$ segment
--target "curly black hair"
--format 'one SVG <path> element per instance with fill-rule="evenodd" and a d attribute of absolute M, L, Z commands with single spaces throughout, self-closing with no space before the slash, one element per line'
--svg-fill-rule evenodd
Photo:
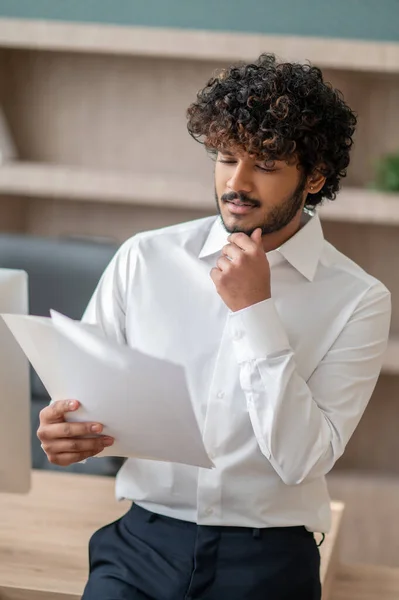
<path fill-rule="evenodd" d="M 283 62 L 279 63 L 274 54 L 262 54 L 255 63 L 233 66 L 212 77 L 203 89 L 198 92 L 196 101 L 187 109 L 188 131 L 193 138 L 206 146 L 213 155 L 220 149 L 239 149 L 260 160 L 297 160 L 305 176 L 318 171 L 327 178 L 320 192 L 307 196 L 306 205 L 314 207 L 324 199 L 334 200 L 339 189 L 340 179 L 345 177 L 357 121 L 355 114 L 343 100 L 342 93 L 324 80 L 320 69 L 312 65 Z"/>

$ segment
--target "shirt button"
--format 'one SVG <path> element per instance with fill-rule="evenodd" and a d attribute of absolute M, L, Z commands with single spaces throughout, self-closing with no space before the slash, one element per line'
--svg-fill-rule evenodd
<path fill-rule="evenodd" d="M 214 510 L 210 507 L 208 507 L 204 512 L 206 516 L 209 516 L 213 514 Z"/>
<path fill-rule="evenodd" d="M 225 393 L 223 391 L 219 391 L 217 394 L 217 398 L 219 399 L 223 399 L 225 397 Z"/>
<path fill-rule="evenodd" d="M 239 330 L 238 330 L 233 333 L 233 340 L 237 341 L 243 338 L 243 332 Z"/>

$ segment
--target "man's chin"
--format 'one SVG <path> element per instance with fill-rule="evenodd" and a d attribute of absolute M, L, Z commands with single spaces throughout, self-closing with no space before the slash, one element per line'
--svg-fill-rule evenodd
<path fill-rule="evenodd" d="M 250 219 L 242 217 L 240 218 L 235 218 L 230 216 L 226 217 L 221 213 L 222 222 L 226 230 L 229 234 L 236 233 L 244 233 L 250 236 L 257 227 L 263 227 L 259 223 L 258 225 L 251 223 Z"/>

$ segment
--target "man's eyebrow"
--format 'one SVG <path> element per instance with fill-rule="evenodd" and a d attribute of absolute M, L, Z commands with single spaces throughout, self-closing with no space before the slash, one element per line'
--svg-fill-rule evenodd
<path fill-rule="evenodd" d="M 232 152 L 227 150 L 221 149 L 219 149 L 219 152 L 224 155 L 227 156 L 232 156 L 230 157 L 234 156 Z"/>

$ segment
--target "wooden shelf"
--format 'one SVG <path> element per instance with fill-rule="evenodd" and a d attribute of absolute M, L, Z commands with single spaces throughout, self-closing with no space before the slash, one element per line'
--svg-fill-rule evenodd
<path fill-rule="evenodd" d="M 0 194 L 33 197 L 37 197 L 133 204 L 140 204 L 191 209 L 213 210 L 215 205 L 212 186 L 198 181 L 184 179 L 178 176 L 154 176 L 113 171 L 99 171 L 76 167 L 34 163 L 11 162 L 0 167 Z M 355 188 L 346 188 L 340 192 L 339 196 L 335 202 L 328 202 L 318 210 L 322 220 L 327 220 L 388 225 L 399 225 L 399 194 L 390 194 Z"/>
<path fill-rule="evenodd" d="M 111 25 L 74 23 L 1 18 L 0 23 L 0 46 L 44 50 L 144 56 L 210 61 L 224 61 L 253 60 L 267 49 L 275 53 L 284 59 L 302 62 L 308 60 L 324 68 L 342 69 L 399 73 L 399 44 L 394 42 L 383 42 L 296 36 L 268 35 L 145 27 L 127 27 Z"/>
<path fill-rule="evenodd" d="M 319 209 L 320 218 L 327 220 L 340 221 L 346 221 L 358 223 L 368 223 L 392 225 L 399 225 L 399 194 L 391 193 L 386 193 L 358 188 L 344 188 L 339 194 L 336 201 L 332 202 L 328 202 Z"/>
<path fill-rule="evenodd" d="M 0 194 L 21 196 L 65 199 L 78 201 L 82 200 L 86 201 L 137 204 L 210 210 L 215 206 L 212 190 L 209 186 L 200 183 L 182 179 L 181 177 L 141 175 L 111 171 L 97 171 L 84 168 L 31 163 L 13 162 L 0 167 Z"/>

